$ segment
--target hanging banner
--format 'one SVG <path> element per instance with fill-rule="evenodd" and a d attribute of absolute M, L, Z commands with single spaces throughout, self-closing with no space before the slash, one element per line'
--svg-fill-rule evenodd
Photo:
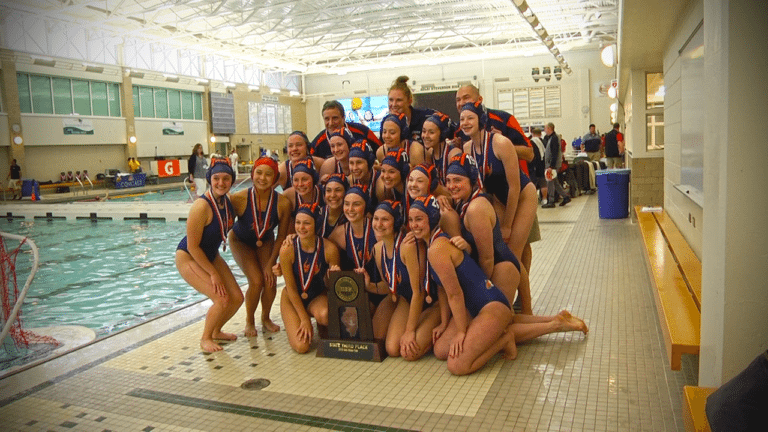
<path fill-rule="evenodd" d="M 183 123 L 179 122 L 164 122 L 162 125 L 162 131 L 163 135 L 184 135 Z"/>
<path fill-rule="evenodd" d="M 94 130 L 93 123 L 91 119 L 76 119 L 65 118 L 63 121 L 63 131 L 64 135 L 94 135 Z"/>

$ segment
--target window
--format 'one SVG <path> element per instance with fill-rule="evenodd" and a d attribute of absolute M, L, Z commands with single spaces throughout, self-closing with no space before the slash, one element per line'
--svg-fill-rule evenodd
<path fill-rule="evenodd" d="M 658 114 L 646 114 L 646 132 L 647 150 L 660 150 L 664 148 L 664 116 L 662 112 Z"/>
<path fill-rule="evenodd" d="M 646 73 L 646 108 L 650 110 L 656 108 L 663 108 L 664 104 L 665 87 L 664 86 L 664 78 L 662 73 Z"/>
<path fill-rule="evenodd" d="M 183 91 L 174 89 L 139 86 L 133 86 L 133 95 L 134 113 L 135 117 L 152 118 L 189 119 L 202 120 L 202 93 Z"/>
<path fill-rule="evenodd" d="M 51 85 L 51 80 L 49 77 L 39 76 L 31 76 L 30 78 L 32 98 L 32 109 L 34 113 L 53 114 L 53 105 Z"/>
<path fill-rule="evenodd" d="M 646 73 L 646 151 L 661 150 L 664 148 L 664 102 L 665 90 L 663 73 L 652 72 L 654 73 Z"/>
<path fill-rule="evenodd" d="M 68 115 L 73 114 L 120 117 L 119 84 L 94 81 L 17 73 L 17 82 L 21 113 Z"/>
<path fill-rule="evenodd" d="M 71 87 L 71 80 L 63 78 L 53 78 L 54 104 L 54 110 L 56 114 L 67 115 L 73 113 L 73 107 Z"/>

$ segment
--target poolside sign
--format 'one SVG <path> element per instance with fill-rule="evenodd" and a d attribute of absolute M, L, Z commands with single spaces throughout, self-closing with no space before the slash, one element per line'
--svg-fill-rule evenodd
<path fill-rule="evenodd" d="M 179 160 L 158 160 L 157 163 L 158 177 L 174 177 L 180 175 L 180 165 Z"/>

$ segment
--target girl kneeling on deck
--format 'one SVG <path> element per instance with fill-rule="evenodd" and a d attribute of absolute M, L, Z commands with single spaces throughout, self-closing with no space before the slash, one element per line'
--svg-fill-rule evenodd
<path fill-rule="evenodd" d="M 313 337 L 311 317 L 315 318 L 319 329 L 328 325 L 328 301 L 324 280 L 329 270 L 339 271 L 339 252 L 334 243 L 317 235 L 317 226 L 321 216 L 320 207 L 316 204 L 301 203 L 296 211 L 295 222 L 296 235 L 288 246 L 280 249 L 280 264 L 285 283 L 280 302 L 281 313 L 291 347 L 298 353 L 308 353 Z"/>
<path fill-rule="evenodd" d="M 234 181 L 234 172 L 227 159 L 213 159 L 207 172 L 206 179 L 210 186 L 209 190 L 192 204 L 187 222 L 187 235 L 182 239 L 177 248 L 175 262 L 181 276 L 194 288 L 211 299 L 213 303 L 207 314 L 200 346 L 205 353 L 223 350 L 214 340 L 236 340 L 236 335 L 222 332 L 222 327 L 236 312 L 243 302 L 243 295 L 228 265 L 220 255 L 218 249 L 222 242 L 226 240 L 227 233 L 234 223 L 234 210 L 227 195 Z"/>

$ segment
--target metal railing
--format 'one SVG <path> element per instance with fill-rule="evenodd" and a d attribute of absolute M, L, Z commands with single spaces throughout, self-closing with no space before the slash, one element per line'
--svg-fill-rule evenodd
<path fill-rule="evenodd" d="M 32 281 L 38 269 L 39 263 L 39 253 L 37 247 L 33 241 L 25 237 L 13 234 L 2 232 L 0 232 L 1 237 L 17 240 L 21 242 L 26 239 L 25 243 L 29 245 L 33 254 L 33 263 L 31 271 L 22 290 L 21 290 L 14 306 L 6 321 L 0 334 L 0 343 L 4 341 L 17 317 L 28 291 Z"/>
<path fill-rule="evenodd" d="M 195 196 L 192 195 L 190 188 L 190 183 L 189 177 L 185 177 L 184 180 L 184 187 L 190 199 L 190 201 L 194 201 L 195 200 Z"/>

